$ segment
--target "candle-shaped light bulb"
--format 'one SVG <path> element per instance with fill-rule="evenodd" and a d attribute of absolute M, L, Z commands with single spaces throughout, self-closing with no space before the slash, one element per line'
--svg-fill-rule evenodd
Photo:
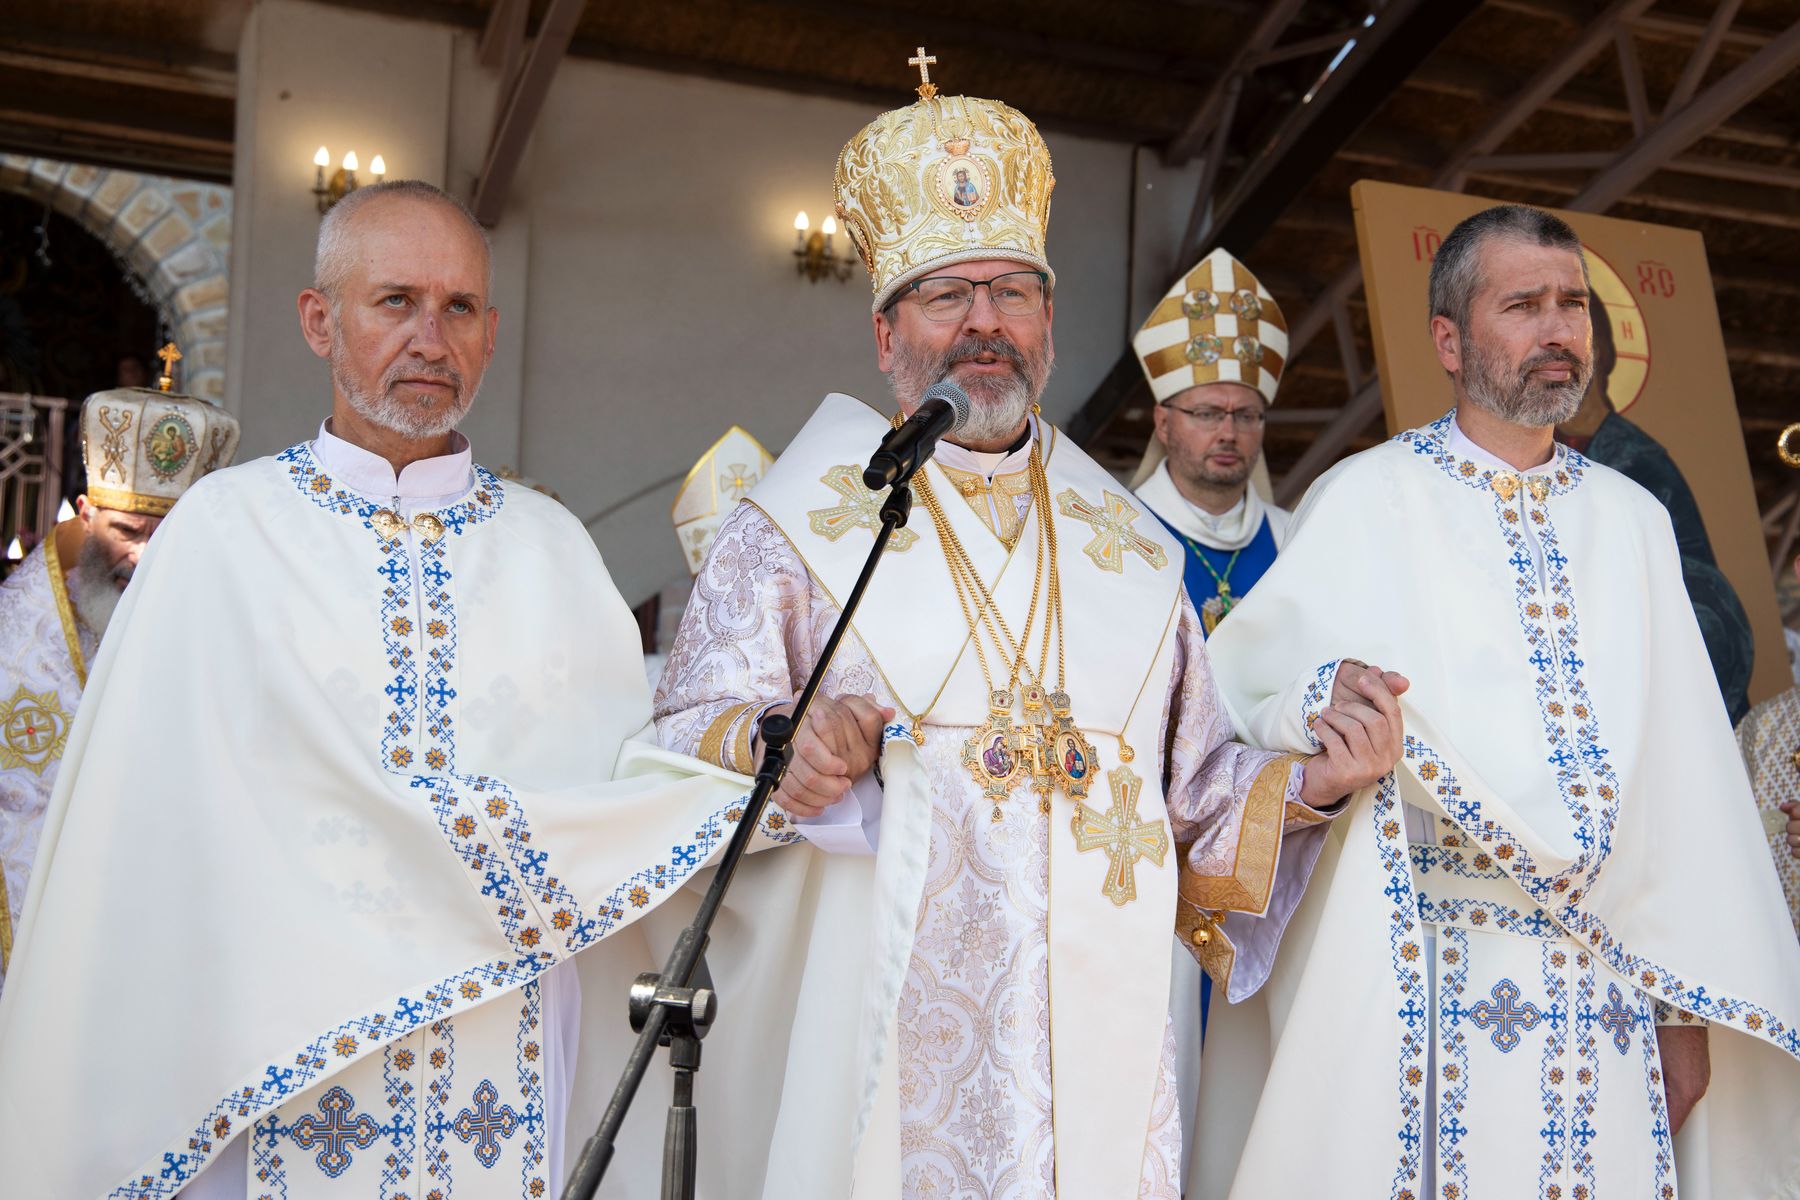
<path fill-rule="evenodd" d="M 68 499 L 64 498 L 61 503 L 57 513 L 57 521 L 61 523 L 72 519 L 77 515 L 75 510 Z"/>
<path fill-rule="evenodd" d="M 323 168 L 328 167 L 331 160 L 327 147 L 321 145 L 318 149 L 313 159 L 314 164 L 318 167 Z"/>
<path fill-rule="evenodd" d="M 370 172 L 378 181 L 385 175 L 387 169 L 383 157 L 378 154 L 372 158 L 370 166 Z"/>
<path fill-rule="evenodd" d="M 805 252 L 807 240 L 807 231 L 810 223 L 806 211 L 799 211 L 794 219 L 793 226 L 796 232 L 795 254 L 801 254 Z"/>
<path fill-rule="evenodd" d="M 804 232 L 808 230 L 810 224 L 807 212 L 799 211 L 794 220 L 794 227 L 797 231 Z"/>
<path fill-rule="evenodd" d="M 9 561 L 18 561 L 24 557 L 24 552 L 20 538 L 15 536 L 8 545 L 6 552 L 6 556 Z"/>
<path fill-rule="evenodd" d="M 824 220 L 821 226 L 821 232 L 828 238 L 837 232 L 837 226 L 833 216 L 828 215 Z"/>
<path fill-rule="evenodd" d="M 356 154 L 353 150 L 346 153 L 342 161 L 342 168 L 347 172 L 355 172 L 359 167 L 359 161 Z"/>

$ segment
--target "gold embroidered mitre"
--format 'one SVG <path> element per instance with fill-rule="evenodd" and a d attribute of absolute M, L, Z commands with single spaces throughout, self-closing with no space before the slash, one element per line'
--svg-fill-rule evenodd
<path fill-rule="evenodd" d="M 835 177 L 836 211 L 871 274 L 874 292 L 872 311 L 879 311 L 902 286 L 932 271 L 960 262 L 999 258 L 1019 261 L 1054 277 L 1044 255 L 1053 178 L 1050 154 L 1037 129 L 1024 115 L 1000 102 L 961 96 L 940 96 L 928 83 L 921 86 L 922 97 L 911 106 L 882 114 L 853 137 L 840 154 Z"/>
<path fill-rule="evenodd" d="M 1158 403 L 1194 386 L 1217 381 L 1244 383 L 1258 391 L 1272 405 L 1289 346 L 1286 321 L 1270 293 L 1243 264 L 1222 248 L 1217 249 L 1174 283 L 1133 339 L 1133 346 Z"/>
<path fill-rule="evenodd" d="M 721 522 L 749 492 L 773 464 L 773 458 L 755 437 L 735 424 L 696 461 L 671 507 L 671 518 L 691 574 L 699 573 Z"/>
<path fill-rule="evenodd" d="M 93 394 L 84 402 L 81 419 L 88 499 L 99 507 L 158 516 L 166 514 L 181 495 L 201 477 L 230 463 L 239 442 L 238 419 L 216 405 L 181 394 L 142 388 L 116 388 Z"/>

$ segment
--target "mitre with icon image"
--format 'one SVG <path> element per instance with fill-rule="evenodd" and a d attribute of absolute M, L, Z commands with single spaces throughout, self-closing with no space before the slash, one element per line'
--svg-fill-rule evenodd
<path fill-rule="evenodd" d="M 755 437 L 735 424 L 700 457 L 688 474 L 671 508 L 671 518 L 691 575 L 699 573 L 722 520 L 767 472 L 774 459 Z"/>
<path fill-rule="evenodd" d="M 130 387 L 109 389 L 90 395 L 83 406 L 81 419 L 88 499 L 99 507 L 154 516 L 164 516 L 191 485 L 207 474 L 231 462 L 240 438 L 238 419 L 216 405 L 165 389 L 172 385 L 168 364 L 180 356 L 171 345 L 164 350 L 164 390 Z"/>
<path fill-rule="evenodd" d="M 1004 103 L 971 97 L 941 95 L 929 79 L 929 66 L 938 60 L 921 52 L 911 62 L 920 69 L 919 99 L 910 106 L 879 115 L 847 143 L 839 157 L 835 176 L 836 212 L 870 272 L 874 290 L 872 311 L 879 312 L 903 286 L 927 274 L 962 261 L 1013 259 L 1054 279 L 1044 252 L 1054 178 L 1049 150 L 1030 119 Z"/>

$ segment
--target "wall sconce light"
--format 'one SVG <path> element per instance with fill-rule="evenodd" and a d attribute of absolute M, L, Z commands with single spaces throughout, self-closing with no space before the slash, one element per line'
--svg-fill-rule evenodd
<path fill-rule="evenodd" d="M 807 214 L 802 210 L 795 217 L 796 244 L 793 252 L 796 262 L 796 271 L 815 283 L 822 278 L 833 278 L 840 282 L 848 281 L 853 271 L 853 255 L 837 255 L 832 241 L 838 229 L 834 217 L 827 215 L 820 229 L 809 233 L 810 222 Z"/>
<path fill-rule="evenodd" d="M 320 146 L 312 159 L 316 169 L 313 190 L 318 212 L 322 215 L 333 205 L 359 186 L 357 175 L 360 163 L 354 150 L 344 153 L 341 166 L 327 179 L 326 172 L 332 161 L 326 146 Z M 371 160 L 370 173 L 378 184 L 386 174 L 385 161 L 378 153 Z"/>

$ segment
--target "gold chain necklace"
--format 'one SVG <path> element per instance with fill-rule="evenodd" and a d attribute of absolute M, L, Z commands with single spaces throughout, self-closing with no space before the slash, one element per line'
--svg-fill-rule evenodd
<path fill-rule="evenodd" d="M 1057 543 L 1048 487 L 1039 447 L 1033 444 L 1028 469 L 1038 521 L 1037 562 L 1031 605 L 1020 637 L 1015 639 L 998 605 L 948 521 L 927 477 L 922 474 L 913 483 L 933 521 L 989 693 L 989 716 L 966 740 L 961 760 L 992 804 L 992 820 L 1001 819 L 1000 805 L 1022 775 L 1030 775 L 1030 788 L 1038 794 L 1040 812 L 1050 812 L 1050 795 L 1059 786 L 1074 799 L 1084 798 L 1097 765 L 1095 750 L 1071 719 L 1072 702 L 1066 691 L 1066 659 Z M 1029 662 L 1030 643 L 1046 572 L 1049 579 L 1049 594 L 1036 671 Z M 1012 667 L 1006 687 L 996 687 L 982 643 L 984 633 Z M 1057 686 L 1045 692 L 1050 640 L 1053 627 L 1057 644 Z M 1014 691 L 1023 676 L 1023 725 L 1014 726 Z"/>

